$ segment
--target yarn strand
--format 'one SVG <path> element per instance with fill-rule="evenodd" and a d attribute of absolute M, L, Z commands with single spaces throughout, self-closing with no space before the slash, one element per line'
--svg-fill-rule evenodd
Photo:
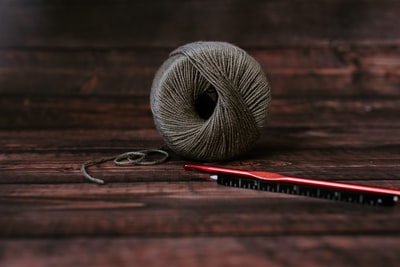
<path fill-rule="evenodd" d="M 92 182 L 96 183 L 100 185 L 105 184 L 104 180 L 94 177 L 88 173 L 88 168 L 96 165 L 110 161 L 113 161 L 115 165 L 119 166 L 134 165 L 152 165 L 159 164 L 163 163 L 168 160 L 169 156 L 168 152 L 161 149 L 153 149 L 151 150 L 143 150 L 130 152 L 126 152 L 121 154 L 116 155 L 87 161 L 81 165 L 81 172 L 85 178 Z M 154 158 L 153 159 L 154 155 L 160 155 Z M 152 155 L 152 157 L 149 156 Z"/>

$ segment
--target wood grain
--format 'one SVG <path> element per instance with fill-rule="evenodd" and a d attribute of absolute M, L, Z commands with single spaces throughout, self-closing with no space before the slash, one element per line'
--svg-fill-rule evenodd
<path fill-rule="evenodd" d="M 324 235 L 322 236 L 295 236 L 217 237 L 194 237 L 148 238 L 133 237 L 115 238 L 111 237 L 88 239 L 83 238 L 71 239 L 16 240 L 8 241 L 0 240 L 0 248 L 4 266 L 54 266 L 61 262 L 71 266 L 114 266 L 117 262 L 119 266 L 163 266 L 167 265 L 184 266 L 202 266 L 206 265 L 217 266 L 297 266 L 301 264 L 305 266 L 340 266 L 344 265 L 361 266 L 397 266 L 399 258 L 399 239 L 395 236 L 346 236 Z M 19 257 L 15 256 L 15 251 L 20 251 Z M 160 263 L 159 258 L 164 259 Z M 354 242 L 358 245 L 353 247 Z"/>
<path fill-rule="evenodd" d="M 400 207 L 381 208 L 282 194 L 225 187 L 209 181 L 206 174 L 183 171 L 183 164 L 191 162 L 172 153 L 169 161 L 163 165 L 119 167 L 109 162 L 90 168 L 89 173 L 108 181 L 104 186 L 87 183 L 78 169 L 84 161 L 134 150 L 161 147 L 164 143 L 154 126 L 149 104 L 150 87 L 155 73 L 170 51 L 184 43 L 200 40 L 219 40 L 231 42 L 247 50 L 260 64 L 271 82 L 273 99 L 270 118 L 257 143 L 249 152 L 229 162 L 209 163 L 233 168 L 271 171 L 289 175 L 389 187 L 400 188 L 399 170 L 400 162 L 400 31 L 399 2 L 394 0 L 357 0 L 207 1 L 151 1 L 1 0 L 0 8 L 0 266 L 275 266 L 398 266 L 400 259 Z"/>
<path fill-rule="evenodd" d="M 154 128 L 148 97 L 78 97 L 28 97 L 0 97 L 0 128 L 7 129 L 144 129 Z M 383 96 L 379 97 L 319 97 L 310 95 L 311 96 L 299 97 L 273 98 L 269 127 L 346 127 L 350 125 L 354 127 L 369 127 L 373 123 L 375 127 L 388 128 L 398 127 L 400 121 L 398 119 L 400 98 L 396 96 L 390 97 Z"/>
<path fill-rule="evenodd" d="M 81 195 L 67 194 L 63 191 L 63 187 L 28 186 L 25 190 L 23 186 L 13 187 L 18 191 L 13 191 L 11 186 L 6 186 L 2 198 L 1 210 L 3 215 L 0 219 L 2 227 L 0 235 L 4 237 L 54 237 L 126 235 L 150 236 L 249 235 L 302 235 L 357 234 L 370 235 L 375 234 L 400 235 L 399 218 L 398 208 L 380 208 L 301 197 L 273 193 L 231 188 L 203 182 L 167 183 L 158 184 L 149 182 L 120 185 L 105 186 L 99 189 L 97 185 L 74 185 L 81 191 Z M 70 191 L 74 187 L 68 186 Z"/>
<path fill-rule="evenodd" d="M 381 1 L 365 0 L 348 1 L 344 0 L 315 1 L 311 2 L 294 0 L 276 1 L 265 1 L 255 0 L 244 3 L 240 1 L 187 1 L 183 3 L 177 0 L 165 2 L 154 0 L 143 2 L 121 1 L 114 3 L 107 1 L 86 2 L 72 1 L 47 1 L 24 0 L 20 1 L 5 1 L 0 7 L 0 47 L 59 47 L 63 48 L 90 47 L 172 47 L 195 40 L 224 40 L 234 43 L 239 43 L 247 47 L 284 46 L 300 45 L 305 46 L 315 46 L 354 43 L 372 45 L 399 43 L 400 31 L 397 26 L 400 22 L 396 12 L 399 8 L 399 3 L 394 0 L 385 0 Z"/>
<path fill-rule="evenodd" d="M 121 96 L 144 97 L 149 95 L 153 78 L 157 70 L 173 48 L 132 48 L 128 49 L 72 49 L 68 50 L 58 49 L 0 49 L 0 92 L 5 95 L 56 96 Z M 283 96 L 290 95 L 302 97 L 311 95 L 316 96 L 366 96 L 377 95 L 398 96 L 400 83 L 400 51 L 398 47 L 355 47 L 342 45 L 338 47 L 320 47 L 273 48 L 251 49 L 247 50 L 261 65 L 269 79 L 275 96 Z"/>

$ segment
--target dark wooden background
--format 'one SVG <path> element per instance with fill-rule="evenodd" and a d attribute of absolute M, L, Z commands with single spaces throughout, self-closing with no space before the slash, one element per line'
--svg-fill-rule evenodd
<path fill-rule="evenodd" d="M 153 124 L 149 104 L 149 93 L 153 76 L 170 51 L 180 45 L 196 40 L 219 40 L 231 42 L 245 49 L 259 61 L 271 82 L 273 100 L 270 120 L 255 148 L 239 159 L 218 165 L 240 168 L 275 171 L 285 174 L 400 188 L 400 2 L 393 0 L 274 0 L 172 1 L 84 0 L 0 0 L 0 266 L 9 266 L 345 266 L 398 266 L 400 262 L 400 208 L 379 208 L 264 192 L 222 187 L 206 180 L 205 175 L 183 171 L 182 165 L 190 161 L 174 155 L 168 163 L 151 167 L 115 167 L 111 162 L 90 169 L 91 173 L 108 181 L 103 187 L 87 183 L 79 172 L 80 164 L 87 160 L 132 150 L 158 147 L 164 144 Z"/>

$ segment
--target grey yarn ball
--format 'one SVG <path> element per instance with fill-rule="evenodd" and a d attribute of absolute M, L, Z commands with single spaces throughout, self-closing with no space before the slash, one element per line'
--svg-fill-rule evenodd
<path fill-rule="evenodd" d="M 252 146 L 259 136 L 261 128 L 265 126 L 268 115 L 271 100 L 269 83 L 260 66 L 254 59 L 243 50 L 231 44 L 222 42 L 194 42 L 182 46 L 173 51 L 158 71 L 153 82 L 151 92 L 151 108 L 156 127 L 169 147 L 177 154 L 190 159 L 202 161 L 224 161 L 235 157 L 247 151 Z"/>

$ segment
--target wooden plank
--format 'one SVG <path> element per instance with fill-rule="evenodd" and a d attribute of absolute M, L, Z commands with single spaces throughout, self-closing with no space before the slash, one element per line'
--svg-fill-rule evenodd
<path fill-rule="evenodd" d="M 342 44 L 365 44 L 369 45 L 386 44 L 399 44 L 400 31 L 396 25 L 400 24 L 400 19 L 396 12 L 399 8 L 399 1 L 391 0 L 376 1 L 368 0 L 347 1 L 343 0 L 315 1 L 311 2 L 291 0 L 279 1 L 265 1 L 255 0 L 250 3 L 223 1 L 200 1 L 194 0 L 183 3 L 177 0 L 165 2 L 156 0 L 143 2 L 121 1 L 111 4 L 107 1 L 91 2 L 77 2 L 22 0 L 24 1 L 7 1 L 0 5 L 0 47 L 142 47 L 149 46 L 174 47 L 180 44 L 195 40 L 224 40 L 250 47 L 271 46 L 299 46 Z"/>
<path fill-rule="evenodd" d="M 89 129 L 143 129 L 154 128 L 148 97 L 68 97 L 5 97 L 0 98 L 0 129 Z M 400 122 L 398 118 L 400 103 L 400 97 L 359 97 L 355 98 L 345 97 L 331 97 L 323 98 L 310 96 L 287 98 L 273 97 L 269 127 L 316 127 L 320 128 L 329 127 L 366 127 L 397 128 Z"/>
<path fill-rule="evenodd" d="M 129 184 L 123 186 L 74 185 L 75 192 L 71 192 L 72 186 L 67 187 L 68 192 L 63 192 L 63 186 L 51 185 L 47 188 L 42 186 L 44 192 L 38 187 L 27 185 L 14 186 L 14 190 L 8 186 L 1 193 L 0 236 L 12 238 L 21 237 L 64 237 L 129 235 L 153 237 L 158 236 L 239 235 L 243 236 L 266 235 L 328 235 L 332 234 L 349 235 L 400 235 L 400 215 L 398 207 L 381 208 L 282 194 L 225 187 L 212 183 L 196 182 L 155 184 L 147 182 Z M 398 180 L 394 185 L 399 186 Z"/>
<path fill-rule="evenodd" d="M 33 267 L 60 266 L 116 266 L 130 266 L 134 265 L 151 267 L 171 265 L 178 266 L 285 266 L 289 267 L 302 265 L 307 266 L 371 266 L 394 267 L 398 265 L 400 251 L 399 250 L 400 239 L 396 236 L 340 236 L 327 235 L 323 236 L 281 236 L 238 237 L 154 238 L 103 238 L 89 239 L 81 238 L 75 239 L 11 240 L 0 240 L 0 248 L 2 255 L 0 262 L 4 266 L 11 266 L 20 267 L 28 265 Z M 20 252 L 18 256 L 14 255 L 16 251 Z"/>
<path fill-rule="evenodd" d="M 65 96 L 78 95 L 85 96 L 89 95 L 102 96 L 148 96 L 155 72 L 167 57 L 171 49 L 149 48 L 137 48 L 121 50 L 93 50 L 89 49 L 65 50 L 56 49 L 52 50 L 38 49 L 29 50 L 19 49 L 6 49 L 0 50 L 0 92 L 6 95 L 52 95 Z M 398 46 L 392 47 L 376 47 L 370 48 L 341 46 L 324 48 L 281 48 L 253 49 L 247 50 L 261 65 L 270 80 L 274 96 L 330 96 L 387 95 L 399 96 L 400 76 L 400 50 Z"/>
<path fill-rule="evenodd" d="M 124 130 L 122 129 L 106 129 L 102 130 L 100 135 L 98 129 L 69 129 L 53 130 L 49 129 L 31 130 L 27 129 L 20 131 L 6 130 L 0 131 L 0 146 L 2 152 L 21 153 L 72 152 L 103 153 L 117 153 L 127 149 L 143 149 L 155 147 L 160 147 L 164 145 L 161 137 L 154 127 L 150 128 Z"/>
<path fill-rule="evenodd" d="M 398 179 L 396 169 L 400 160 L 398 152 L 399 142 L 380 146 L 372 141 L 368 146 L 364 145 L 360 147 L 325 145 L 318 147 L 303 147 L 287 143 L 282 145 L 270 142 L 265 143 L 259 142 L 257 146 L 246 154 L 234 160 L 222 163 L 213 162 L 209 164 L 231 167 L 241 169 L 264 170 L 296 176 L 311 177 L 330 180 L 345 180 L 349 181 L 362 180 L 368 180 L 381 182 Z M 79 183 L 88 182 L 83 177 L 80 171 L 81 164 L 89 160 L 110 156 L 128 151 L 146 149 L 146 147 L 127 148 L 101 147 L 84 147 L 62 148 L 34 148 L 29 152 L 21 150 L 3 152 L 0 157 L 2 162 L 0 183 Z M 124 167 L 116 166 L 111 162 L 89 168 L 89 172 L 96 177 L 102 178 L 108 182 L 133 182 L 152 181 L 156 182 L 169 181 L 183 181 L 204 179 L 205 175 L 197 175 L 185 172 L 182 169 L 184 164 L 192 161 L 172 154 L 169 162 L 160 165 L 150 166 L 134 166 Z"/>
<path fill-rule="evenodd" d="M 19 95 L 23 94 L 36 95 L 60 95 L 64 96 L 77 95 L 119 95 L 148 96 L 152 81 L 156 71 L 162 63 L 168 56 L 169 50 L 159 49 L 138 48 L 133 50 L 104 51 L 100 50 L 51 50 L 35 49 L 31 50 L 17 49 L 6 49 L 0 50 L 0 75 L 1 93 L 9 95 Z"/>
<path fill-rule="evenodd" d="M 0 131 L 0 142 L 1 152 L 10 154 L 29 153 L 95 153 L 95 156 L 106 153 L 115 154 L 128 149 L 147 149 L 163 147 L 164 143 L 160 134 L 153 128 L 147 129 L 103 129 L 100 135 L 98 129 L 35 130 L 27 129 L 22 131 L 10 130 Z M 395 127 L 372 127 L 368 129 L 361 127 L 348 128 L 344 127 L 312 127 L 268 127 L 264 129 L 251 154 L 258 152 L 256 156 L 262 156 L 262 151 L 279 151 L 283 153 L 289 152 L 295 154 L 295 149 L 300 153 L 312 150 L 316 153 L 326 154 L 327 157 L 332 152 L 322 150 L 332 150 L 340 154 L 339 158 L 343 156 L 342 153 L 360 153 L 360 157 L 364 153 L 372 153 L 376 150 L 378 154 L 394 152 L 399 144 L 399 129 Z"/>
<path fill-rule="evenodd" d="M 1 97 L 0 102 L 4 113 L 1 117 L 1 126 L 7 129 L 20 128 L 26 128 L 53 129 L 58 128 L 62 129 L 75 128 L 91 128 L 95 127 L 106 128 L 131 128 L 135 129 L 144 128 L 152 128 L 154 124 L 151 118 L 151 114 L 148 96 L 144 97 L 128 97 L 108 98 L 74 97 L 69 98 L 63 97 L 52 98 L 44 97 L 31 97 Z"/>
<path fill-rule="evenodd" d="M 113 209 L 135 207 L 144 207 L 139 203 L 126 201 L 124 204 L 123 199 L 132 200 L 136 198 L 150 199 L 153 198 L 164 198 L 198 199 L 218 199 L 225 200 L 230 198 L 235 199 L 251 199 L 257 201 L 260 199 L 273 199 L 285 201 L 315 201 L 340 205 L 345 205 L 341 202 L 328 202 L 322 199 L 316 199 L 300 196 L 263 191 L 253 190 L 222 186 L 208 179 L 208 175 L 203 173 L 198 173 L 184 172 L 182 168 L 175 170 L 176 176 L 180 176 L 180 181 L 156 181 L 157 175 L 154 175 L 154 180 L 144 181 L 139 181 L 120 183 L 109 183 L 100 186 L 92 183 L 87 183 L 81 184 L 75 183 L 55 184 L 57 183 L 37 184 L 1 184 L 0 198 L 14 204 L 21 203 L 25 201 L 26 209 L 30 208 L 29 203 L 24 200 L 31 199 L 33 204 L 38 205 L 42 203 L 48 207 L 43 206 L 43 210 L 54 208 L 60 209 L 73 207 L 81 209 L 91 208 L 95 209 L 99 207 L 101 203 L 106 204 L 105 208 Z M 382 181 L 376 180 L 365 180 L 353 181 L 354 183 L 393 188 L 400 188 L 400 179 L 391 180 L 387 179 Z M 381 210 L 396 210 L 396 207 Z M 355 205 L 360 208 L 365 206 Z M 7 206 L 5 202 L 3 208 Z"/>

